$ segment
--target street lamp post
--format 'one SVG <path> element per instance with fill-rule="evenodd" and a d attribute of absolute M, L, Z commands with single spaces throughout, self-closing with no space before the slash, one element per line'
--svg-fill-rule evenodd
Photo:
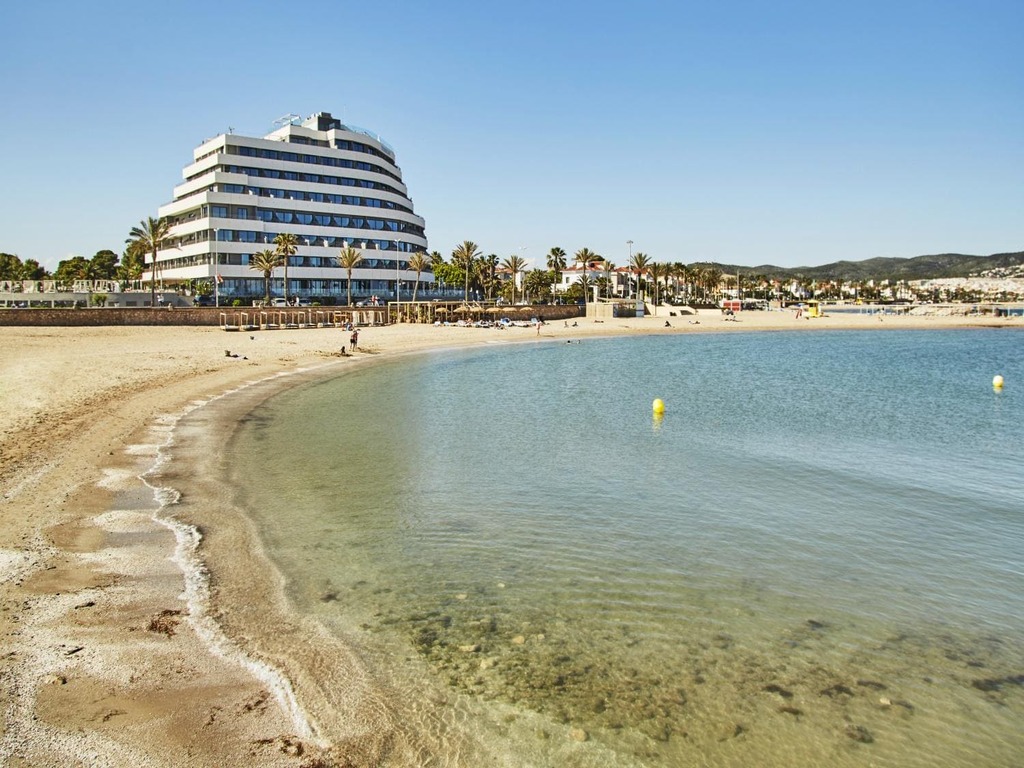
<path fill-rule="evenodd" d="M 395 261 L 396 263 L 396 287 L 395 291 L 396 295 L 396 315 L 395 320 L 396 324 L 400 321 L 401 315 L 400 300 L 400 279 L 399 244 L 399 240 L 394 240 L 396 251 Z"/>
<path fill-rule="evenodd" d="M 627 263 L 629 271 L 628 273 L 631 277 L 632 273 L 632 250 L 633 240 L 627 240 L 627 244 L 629 248 L 629 259 Z M 632 289 L 632 281 L 630 278 L 630 285 L 630 289 Z M 635 298 L 634 294 L 631 298 Z M 629 291 L 632 293 L 632 290 Z"/>
<path fill-rule="evenodd" d="M 220 282 L 219 267 L 220 260 L 219 257 L 219 252 L 218 239 L 219 229 L 215 229 L 214 243 L 213 247 L 214 251 L 213 255 L 215 264 L 214 287 L 215 291 L 215 307 L 219 308 L 219 280 Z"/>
<path fill-rule="evenodd" d="M 522 254 L 521 258 L 523 263 L 523 272 L 522 301 L 527 303 L 527 297 L 525 293 L 525 280 L 526 258 L 525 254 L 529 246 L 522 246 L 517 249 Z M 518 279 L 518 274 L 513 274 L 513 288 Z"/>
<path fill-rule="evenodd" d="M 396 248 L 396 303 L 400 303 L 400 275 L 399 268 L 400 270 L 399 253 L 399 240 L 393 240 Z"/>

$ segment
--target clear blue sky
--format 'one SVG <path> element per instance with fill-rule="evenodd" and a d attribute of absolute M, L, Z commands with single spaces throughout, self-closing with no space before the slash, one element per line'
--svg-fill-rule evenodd
<path fill-rule="evenodd" d="M 239 134 L 264 135 L 281 115 L 324 111 L 379 133 L 393 146 L 433 249 L 446 255 L 465 238 L 502 257 L 518 252 L 538 263 L 555 244 L 572 254 L 584 245 L 622 266 L 628 259 L 627 239 L 654 260 L 794 266 L 953 251 L 980 254 L 1024 249 L 1024 8 L 1022 0 L 724 0 L 720 2 L 394 2 L 97 2 L 12 3 L 0 24 L 0 140 L 0 249 L 54 268 L 59 260 L 111 247 L 119 252 L 130 228 L 169 200 L 195 145 L 231 127 Z"/>

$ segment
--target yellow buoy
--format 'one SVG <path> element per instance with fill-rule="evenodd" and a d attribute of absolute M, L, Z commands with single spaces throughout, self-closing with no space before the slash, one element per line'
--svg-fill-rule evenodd
<path fill-rule="evenodd" d="M 653 401 L 652 407 L 654 414 L 663 414 L 665 409 L 665 405 L 662 399 L 658 398 Z"/>
<path fill-rule="evenodd" d="M 995 388 L 999 389 L 1003 387 L 1004 383 L 1003 376 L 999 375 L 995 375 L 992 383 Z"/>

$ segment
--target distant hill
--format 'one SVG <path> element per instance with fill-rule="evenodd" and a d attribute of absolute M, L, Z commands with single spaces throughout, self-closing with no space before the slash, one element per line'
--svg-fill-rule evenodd
<path fill-rule="evenodd" d="M 696 262 L 688 266 L 716 268 L 733 275 L 738 270 L 745 275 L 762 275 L 779 278 L 803 278 L 815 280 L 859 281 L 872 280 L 913 280 L 958 277 L 967 277 L 997 270 L 1015 272 L 1024 275 L 1024 251 L 981 256 L 961 254 L 948 254 L 926 255 L 910 258 L 875 258 L 857 262 L 841 261 L 819 266 L 790 268 L 768 265 L 750 267 L 708 262 Z"/>

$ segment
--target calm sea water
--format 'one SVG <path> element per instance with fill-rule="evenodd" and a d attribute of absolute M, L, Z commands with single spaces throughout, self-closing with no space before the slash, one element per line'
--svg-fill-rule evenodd
<path fill-rule="evenodd" d="M 1024 764 L 1024 334 L 995 330 L 712 334 L 511 345 L 419 356 L 303 386 L 267 401 L 240 430 L 231 447 L 233 479 L 284 575 L 296 609 L 316 616 L 355 645 L 405 699 L 433 702 L 414 710 L 426 728 L 463 732 L 502 765 L 778 765 L 1007 766 Z M 664 419 L 653 419 L 651 401 L 666 402 Z M 1003 392 L 992 388 L 995 373 L 1007 380 Z"/>

